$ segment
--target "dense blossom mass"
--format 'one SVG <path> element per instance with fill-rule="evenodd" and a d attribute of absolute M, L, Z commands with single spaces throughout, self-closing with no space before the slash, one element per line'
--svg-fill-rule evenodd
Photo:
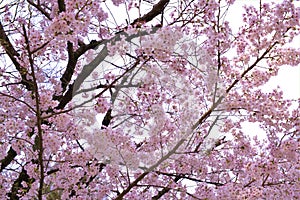
<path fill-rule="evenodd" d="M 110 1 L 80 0 L 13 0 L 0 2 L 0 102 L 0 199 L 211 199 L 300 199 L 300 175 L 299 148 L 300 125 L 299 108 L 300 99 L 285 99 L 280 87 L 266 93 L 263 86 L 282 69 L 288 66 L 299 67 L 300 59 L 299 39 L 300 35 L 300 3 L 292 0 L 274 1 L 257 0 L 251 1 L 217 0 L 114 0 Z M 262 132 L 256 133 L 253 127 L 259 127 Z M 238 10 L 243 10 L 242 16 L 234 13 Z M 232 22 L 232 15 L 239 22 Z"/>

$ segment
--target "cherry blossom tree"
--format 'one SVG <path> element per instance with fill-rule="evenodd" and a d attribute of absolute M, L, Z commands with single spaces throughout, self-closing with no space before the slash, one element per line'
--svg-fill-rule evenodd
<path fill-rule="evenodd" d="M 300 48 L 294 43 L 300 32 L 300 8 L 296 1 L 288 0 L 271 2 L 262 0 L 246 4 L 239 9 L 243 10 L 238 29 L 233 29 L 234 24 L 229 19 L 235 0 L 199 0 L 181 1 L 159 0 L 155 1 L 137 0 L 114 0 L 110 1 L 76 0 L 14 0 L 0 2 L 0 42 L 1 48 L 0 83 L 0 119 L 1 147 L 0 167 L 0 199 L 230 199 L 300 199 L 299 158 L 299 136 L 300 128 L 299 105 L 300 99 L 285 99 L 280 88 L 267 93 L 263 88 L 270 78 L 277 75 L 279 69 L 300 64 Z M 251 133 L 251 127 L 243 127 L 244 121 L 260 127 L 264 134 Z"/>

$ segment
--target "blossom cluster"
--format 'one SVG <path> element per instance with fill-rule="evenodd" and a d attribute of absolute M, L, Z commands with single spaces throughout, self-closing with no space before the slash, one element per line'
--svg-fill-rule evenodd
<path fill-rule="evenodd" d="M 300 36 L 299 5 L 294 1 L 285 1 L 270 3 L 245 2 L 244 11 L 239 29 L 235 32 L 227 18 L 231 11 L 230 7 L 236 3 L 232 0 L 200 0 L 187 2 L 122 0 L 103 1 L 83 0 L 30 0 L 24 1 L 2 1 L 0 8 L 0 148 L 0 199 L 193 199 L 299 199 L 299 142 L 300 120 L 299 99 L 285 99 L 280 87 L 266 91 L 265 84 L 287 65 L 297 67 L 300 63 L 299 50 L 293 42 Z M 122 10 L 125 14 L 123 19 L 118 18 L 114 9 Z"/>

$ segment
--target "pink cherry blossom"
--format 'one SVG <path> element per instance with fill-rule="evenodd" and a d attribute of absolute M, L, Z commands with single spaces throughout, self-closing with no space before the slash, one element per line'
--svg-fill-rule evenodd
<path fill-rule="evenodd" d="M 237 14 L 231 8 L 242 1 L 220 0 L 175 1 L 163 0 L 153 1 L 121 0 L 103 1 L 81 0 L 29 0 L 25 1 L 2 1 L 0 8 L 0 152 L 0 199 L 207 199 L 300 199 L 299 164 L 300 99 L 286 99 L 280 87 L 266 91 L 265 84 L 287 66 L 300 67 L 300 50 L 296 44 L 300 36 L 300 7 L 296 1 L 276 1 L 272 3 L 256 1 L 243 1 L 244 5 L 239 7 L 244 13 L 237 17 L 239 28 L 235 29 L 228 16 Z"/>

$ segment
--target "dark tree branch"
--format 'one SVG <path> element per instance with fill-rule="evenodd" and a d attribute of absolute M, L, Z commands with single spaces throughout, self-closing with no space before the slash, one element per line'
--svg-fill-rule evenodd
<path fill-rule="evenodd" d="M 61 81 L 63 92 L 65 92 L 70 81 L 74 73 L 75 68 L 78 60 L 80 56 L 84 54 L 88 50 L 96 48 L 102 41 L 99 41 L 93 40 L 88 44 L 81 43 L 81 45 L 74 53 L 73 48 L 73 44 L 70 42 L 68 42 L 67 48 L 69 57 L 67 66 L 65 71 L 60 80 L 62 80 Z M 60 100 L 61 104 L 64 105 L 65 105 L 71 100 L 70 97 L 72 97 L 72 93 L 70 93 L 70 90 L 73 91 L 73 84 L 68 86 L 70 87 L 65 95 L 65 96 L 69 97 L 67 98 L 62 99 L 63 95 L 55 96 L 52 98 L 55 100 Z"/>
<path fill-rule="evenodd" d="M 145 172 L 139 176 L 136 180 L 129 185 L 123 192 L 118 195 L 119 196 L 114 199 L 116 200 L 122 200 L 125 195 L 134 187 L 138 184 L 138 182 L 142 180 L 148 173 L 149 175 L 149 171 L 147 171 Z"/>
<path fill-rule="evenodd" d="M 61 80 L 61 83 L 63 91 L 64 92 L 73 75 L 74 71 L 78 58 L 76 57 L 75 56 L 73 49 L 73 44 L 70 42 L 68 42 L 67 45 L 68 54 L 69 58 L 68 59 L 68 63 L 65 71 L 60 80 Z"/>
<path fill-rule="evenodd" d="M 255 62 L 242 73 L 240 78 L 244 78 L 246 74 L 254 68 L 261 60 L 265 58 L 265 56 L 279 43 L 276 41 L 267 49 L 266 49 L 264 53 L 258 58 L 257 59 Z M 240 79 L 237 79 L 226 89 L 226 93 L 229 93 L 232 88 L 240 81 Z"/>
<path fill-rule="evenodd" d="M 110 124 L 112 117 L 111 112 L 112 114 L 112 109 L 110 108 L 106 113 L 102 122 L 102 126 L 107 127 L 108 127 L 109 123 Z"/>
<path fill-rule="evenodd" d="M 30 52 L 33 54 L 34 54 L 40 50 L 45 48 L 49 43 L 49 41 L 46 42 L 40 46 Z"/>
<path fill-rule="evenodd" d="M 6 195 L 12 200 L 18 200 L 20 199 L 19 195 L 18 195 L 21 190 L 24 189 L 26 190 L 22 192 L 26 192 L 30 189 L 29 188 L 25 188 L 22 186 L 22 182 L 24 181 L 29 184 L 34 182 L 34 179 L 29 177 L 26 170 L 23 168 L 18 178 L 14 181 L 11 191 Z"/>
<path fill-rule="evenodd" d="M 89 44 L 85 44 L 82 42 L 80 42 L 80 48 L 77 49 L 75 53 L 75 56 L 78 57 L 79 57 L 84 54 L 87 50 L 94 49 L 104 41 L 100 41 L 92 40 Z"/>
<path fill-rule="evenodd" d="M 186 174 L 181 174 L 171 173 L 161 172 L 157 171 L 156 173 L 160 175 L 162 175 L 170 177 L 175 177 L 175 179 L 176 181 L 176 178 L 183 179 L 185 179 L 200 183 L 205 183 L 217 186 L 223 186 L 226 184 L 224 183 L 216 182 L 204 180 L 193 178 Z"/>
<path fill-rule="evenodd" d="M 152 200 L 157 200 L 161 198 L 164 194 L 168 193 L 171 189 L 172 188 L 166 187 L 164 188 L 158 192 L 158 194 L 152 197 Z M 179 176 L 175 177 L 174 182 L 177 183 L 181 178 L 182 177 Z"/>
<path fill-rule="evenodd" d="M 170 158 L 170 156 L 174 154 L 178 149 L 186 140 L 187 139 L 182 139 L 177 142 L 177 143 L 167 154 L 163 156 L 154 164 L 150 167 L 142 174 L 138 177 L 130 184 L 129 185 L 123 192 L 119 194 L 115 200 L 119 200 L 123 199 L 124 196 L 128 193 L 129 193 L 132 188 L 137 186 L 138 182 L 139 182 L 144 179 L 145 176 L 156 169 L 159 166 L 169 158 Z"/>
<path fill-rule="evenodd" d="M 31 0 L 27 0 L 28 3 L 34 7 L 44 15 L 47 19 L 52 20 L 49 13 L 48 13 L 42 8 L 40 4 L 36 4 Z"/>
<path fill-rule="evenodd" d="M 4 49 L 7 54 L 10 58 L 15 66 L 21 77 L 21 84 L 25 85 L 26 89 L 29 91 L 34 91 L 34 83 L 31 81 L 27 80 L 26 75 L 29 73 L 26 69 L 21 66 L 17 59 L 19 56 L 18 52 L 15 50 L 4 30 L 2 23 L 0 21 L 0 44 Z M 14 183 L 11 192 L 7 194 L 10 198 L 11 199 L 19 199 L 18 195 L 18 190 L 22 187 L 21 182 L 24 181 L 28 182 L 29 178 L 27 174 L 26 170 L 23 169 L 19 176 L 15 181 Z M 1 167 L 0 172 L 2 172 L 14 159 L 17 155 L 16 151 L 11 147 L 7 153 L 7 156 L 3 159 L 1 161 Z"/>
<path fill-rule="evenodd" d="M 55 108 L 58 109 L 62 109 L 72 100 L 73 94 L 73 90 L 74 84 L 70 84 L 72 85 L 69 85 L 69 87 L 67 91 L 64 95 L 65 96 L 54 96 L 53 99 L 55 100 L 59 100 L 59 105 Z"/>
<path fill-rule="evenodd" d="M 26 171 L 27 170 L 22 169 L 21 173 L 20 173 L 18 178 L 17 178 L 12 186 L 11 191 L 11 192 L 7 195 L 12 197 L 9 199 L 18 199 L 17 197 L 17 193 L 20 188 L 22 188 L 21 182 L 24 181 L 30 184 L 27 185 L 29 185 L 35 181 L 34 179 L 29 179 L 29 177 Z M 1 165 L 0 173 L 9 165 L 10 165 L 17 155 L 17 153 L 11 146 L 9 150 L 7 153 L 6 157 L 0 161 Z M 33 134 L 33 132 L 31 132 L 30 135 L 31 137 Z M 35 162 L 35 160 L 32 160 L 32 162 Z M 30 182 L 30 183 L 28 182 L 29 180 Z M 27 189 L 26 192 L 28 191 Z"/>
<path fill-rule="evenodd" d="M 40 98 L 38 84 L 35 73 L 34 65 L 34 61 L 30 47 L 30 43 L 25 26 L 24 24 L 22 27 L 23 29 L 24 37 L 26 45 L 26 48 L 28 55 L 34 86 L 34 92 L 33 90 L 34 95 L 36 112 L 36 116 L 37 124 L 36 122 L 37 130 L 37 135 L 38 143 L 37 141 L 38 151 L 38 161 L 40 173 L 39 185 L 38 192 L 38 200 L 42 200 L 43 193 L 44 179 L 45 178 L 44 171 L 43 153 L 44 151 L 43 141 L 43 137 L 42 120 L 41 115 Z"/>
<path fill-rule="evenodd" d="M 58 96 L 54 97 L 55 100 L 59 100 L 60 102 L 56 109 L 63 109 L 66 105 L 68 103 L 72 100 L 73 91 L 77 91 L 80 86 L 83 82 L 98 65 L 105 59 L 108 54 L 107 50 L 105 46 L 94 60 L 90 64 L 85 66 L 82 71 L 74 82 L 73 84 L 69 85 L 68 91 L 62 96 Z M 111 41 L 116 41 L 120 40 L 121 34 L 126 34 L 121 30 L 120 34 L 116 34 L 116 36 L 110 40 L 96 41 L 92 40 L 90 44 L 86 45 L 81 44 L 79 49 L 74 53 L 74 61 L 71 61 L 76 65 L 78 58 L 88 50 L 96 48 L 100 44 L 106 44 Z M 162 0 L 153 6 L 152 10 L 143 16 L 135 20 L 132 24 L 139 22 L 149 22 L 158 15 L 161 14 L 169 2 L 169 0 Z M 76 67 L 71 65 L 67 67 L 64 78 L 60 79 L 64 81 L 64 85 L 63 89 L 66 89 L 69 82 L 72 76 L 74 72 L 72 72 L 74 69 Z M 129 41 L 134 38 L 143 34 L 139 34 L 127 38 L 126 40 Z M 59 2 L 61 1 L 63 0 L 59 0 Z M 71 77 L 69 78 L 70 74 Z"/>
<path fill-rule="evenodd" d="M 150 11 L 141 17 L 134 20 L 131 24 L 132 25 L 134 25 L 139 22 L 145 22 L 145 23 L 150 21 L 160 14 L 162 14 L 165 8 L 169 2 L 169 0 L 162 0 L 160 1 L 156 4 L 155 4 L 151 10 L 152 11 Z"/>
<path fill-rule="evenodd" d="M 7 153 L 6 157 L 0 161 L 1 164 L 0 173 L 12 162 L 17 155 L 16 151 L 11 147 L 10 147 L 9 151 Z"/>
<path fill-rule="evenodd" d="M 145 35 L 149 34 L 148 32 L 144 31 L 129 36 L 126 32 L 121 32 L 111 39 L 102 41 L 101 44 L 105 46 L 102 49 L 95 58 L 94 60 L 93 60 L 88 64 L 84 66 L 81 72 L 77 77 L 73 84 L 69 85 L 69 89 L 68 90 L 64 95 L 59 98 L 58 97 L 54 97 L 55 100 L 59 100 L 60 102 L 56 109 L 62 109 L 71 101 L 73 97 L 72 95 L 79 89 L 81 85 L 88 76 L 92 73 L 94 69 L 99 66 L 100 63 L 104 61 L 104 60 L 108 55 L 108 51 L 106 45 L 108 42 L 112 42 L 113 45 L 116 41 L 120 41 L 122 35 L 126 36 L 126 41 L 130 41 L 134 38 Z M 151 32 L 149 33 L 155 33 L 158 29 L 158 27 L 153 27 Z M 93 46 L 92 44 L 91 47 Z"/>
<path fill-rule="evenodd" d="M 27 69 L 22 67 L 16 58 L 20 56 L 11 43 L 5 31 L 1 22 L 0 23 L 0 44 L 4 49 L 7 54 L 13 63 L 20 75 L 22 80 L 21 81 L 22 84 L 25 85 L 26 89 L 30 91 L 33 91 L 34 87 L 33 86 L 33 82 L 28 80 L 27 80 L 26 76 L 28 73 Z"/>
<path fill-rule="evenodd" d="M 65 12 L 66 10 L 65 4 L 64 0 L 58 0 L 59 13 L 60 12 Z"/>

